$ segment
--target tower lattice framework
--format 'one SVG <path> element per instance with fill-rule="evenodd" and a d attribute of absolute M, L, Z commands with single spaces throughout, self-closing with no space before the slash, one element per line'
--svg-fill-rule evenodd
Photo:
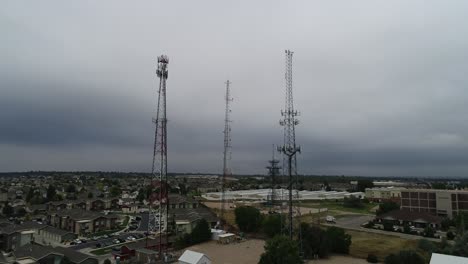
<path fill-rule="evenodd" d="M 287 197 L 287 217 L 283 223 L 283 233 L 288 236 L 291 240 L 296 239 L 301 240 L 301 235 L 299 226 L 294 224 L 295 217 L 301 216 L 299 208 L 295 205 L 294 200 L 298 198 L 299 194 L 297 191 L 297 167 L 296 154 L 301 152 L 301 148 L 296 144 L 295 133 L 295 128 L 299 123 L 297 117 L 299 114 L 294 108 L 293 98 L 292 71 L 292 62 L 293 52 L 287 49 L 285 52 L 286 57 L 285 62 L 285 67 L 286 71 L 285 76 L 285 83 L 286 91 L 285 108 L 281 113 L 283 118 L 280 122 L 280 124 L 284 129 L 283 145 L 277 148 L 283 155 L 283 177 L 286 181 L 288 190 Z"/>
<path fill-rule="evenodd" d="M 158 57 L 158 65 L 156 74 L 159 79 L 158 97 L 157 102 L 156 115 L 153 121 L 155 125 L 154 146 L 152 169 L 152 193 L 149 199 L 149 216 L 148 233 L 155 235 L 159 235 L 159 257 L 162 258 L 164 251 L 167 247 L 165 245 L 167 241 L 169 206 L 167 176 L 167 123 L 166 100 L 166 83 L 168 76 L 168 66 L 169 60 L 167 56 L 163 55 Z"/>
<path fill-rule="evenodd" d="M 279 164 L 279 160 L 275 158 L 275 146 L 273 145 L 272 159 L 268 161 L 269 165 L 266 167 L 268 170 L 268 174 L 270 178 L 270 182 L 271 186 L 270 191 L 268 197 L 268 203 L 271 207 L 271 212 L 275 212 L 274 208 L 275 206 L 278 202 L 278 194 L 277 189 L 276 187 L 278 183 L 278 179 L 277 179 L 280 174 L 280 169 L 282 168 Z"/>
<path fill-rule="evenodd" d="M 223 229 L 225 222 L 224 216 L 225 218 L 226 204 L 226 177 L 232 174 L 230 165 L 231 157 L 231 147 L 232 149 L 231 140 L 231 125 L 230 112 L 231 114 L 230 104 L 233 100 L 230 94 L 230 85 L 231 83 L 228 79 L 225 84 L 226 84 L 225 105 L 225 124 L 223 134 L 224 132 L 224 140 L 223 163 L 223 172 L 221 184 L 221 203 L 220 224 Z"/>

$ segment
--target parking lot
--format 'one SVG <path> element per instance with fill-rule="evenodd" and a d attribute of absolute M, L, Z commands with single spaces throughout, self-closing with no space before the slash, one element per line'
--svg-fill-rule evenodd
<path fill-rule="evenodd" d="M 86 248 L 95 248 L 106 247 L 136 240 L 145 237 L 145 235 L 141 233 L 127 232 L 118 235 L 112 236 L 105 236 L 98 239 L 96 239 L 84 240 L 87 241 L 76 245 L 72 245 L 71 248 L 78 250 Z M 131 237 L 135 238 L 133 239 L 129 238 Z"/>
<path fill-rule="evenodd" d="M 354 229 L 359 228 L 362 226 L 361 225 L 374 219 L 374 216 L 370 215 L 344 215 L 346 216 L 341 216 L 336 218 L 336 226 L 338 226 L 347 229 Z"/>

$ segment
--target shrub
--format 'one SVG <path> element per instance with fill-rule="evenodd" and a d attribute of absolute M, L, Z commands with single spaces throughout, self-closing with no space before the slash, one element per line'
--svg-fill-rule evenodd
<path fill-rule="evenodd" d="M 367 262 L 372 263 L 378 263 L 378 259 L 376 255 L 372 254 L 368 254 L 367 259 L 366 258 Z"/>
<path fill-rule="evenodd" d="M 432 227 L 428 226 L 424 229 L 424 236 L 426 237 L 430 237 L 430 238 L 434 237 L 435 233 L 435 231 Z"/>
<path fill-rule="evenodd" d="M 451 231 L 448 231 L 446 234 L 447 240 L 453 240 L 455 238 L 455 234 Z"/>
<path fill-rule="evenodd" d="M 271 238 L 280 233 L 281 231 L 281 215 L 277 214 L 271 214 L 267 216 L 263 219 L 262 226 L 262 230 L 267 236 Z"/>
<path fill-rule="evenodd" d="M 352 242 L 351 240 L 351 236 L 350 235 L 345 233 L 344 229 L 336 227 L 329 227 L 326 232 L 326 233 L 331 244 L 331 251 L 334 253 L 344 254 L 348 254 L 349 252 L 349 248 Z"/>
<path fill-rule="evenodd" d="M 393 231 L 393 224 L 391 222 L 385 221 L 383 223 L 383 229 L 386 231 Z"/>
<path fill-rule="evenodd" d="M 394 202 L 383 202 L 383 203 L 379 205 L 379 209 L 376 212 L 377 215 L 380 215 L 394 210 L 398 210 L 400 209 L 400 205 Z"/>

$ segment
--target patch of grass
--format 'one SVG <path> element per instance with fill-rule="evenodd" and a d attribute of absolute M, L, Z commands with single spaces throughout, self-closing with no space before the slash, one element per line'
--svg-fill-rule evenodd
<path fill-rule="evenodd" d="M 126 215 L 124 220 L 121 225 L 122 227 L 126 227 L 130 219 L 130 216 Z"/>
<path fill-rule="evenodd" d="M 409 240 L 393 236 L 386 235 L 380 234 L 356 231 L 347 230 L 346 232 L 352 236 L 352 243 L 350 247 L 350 255 L 356 257 L 365 259 L 369 254 L 373 254 L 377 256 L 379 260 L 383 260 L 387 256 L 392 253 L 397 253 L 401 250 L 417 250 L 417 240 Z"/>
<path fill-rule="evenodd" d="M 353 213 L 366 214 L 375 214 L 371 211 L 375 206 L 375 204 L 367 203 L 362 203 L 362 207 L 360 208 L 356 208 L 346 207 L 344 206 L 342 201 L 331 201 L 325 200 L 327 201 L 311 202 L 301 202 L 300 206 L 304 207 L 313 208 L 326 208 L 330 211 L 331 210 L 349 212 Z"/>

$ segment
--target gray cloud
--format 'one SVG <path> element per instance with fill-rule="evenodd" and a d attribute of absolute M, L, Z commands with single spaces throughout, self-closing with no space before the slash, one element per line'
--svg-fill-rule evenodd
<path fill-rule="evenodd" d="M 164 52 L 170 56 L 168 88 L 169 136 L 169 165 L 171 171 L 196 171 L 217 172 L 221 171 L 224 81 L 229 78 L 233 83 L 233 171 L 237 173 L 264 173 L 266 160 L 271 156 L 271 144 L 281 144 L 282 130 L 278 123 L 284 102 L 284 49 L 294 49 L 294 92 L 296 107 L 302 113 L 297 131 L 297 141 L 304 149 L 298 160 L 301 173 L 406 176 L 465 176 L 468 171 L 468 118 L 465 110 L 468 61 L 468 27 L 465 22 L 466 2 L 398 1 L 386 2 L 366 1 L 347 3 L 296 1 L 287 4 L 273 1 L 223 3 L 212 1 L 177 3 L 167 2 L 145 2 L 134 4 L 122 1 L 65 3 L 59 0 L 25 4 L 9 1 L 0 12 L 0 32 L 4 37 L 0 46 L 0 171 L 27 170 L 102 170 L 149 171 L 152 153 L 153 127 L 151 121 L 155 101 L 157 80 L 154 73 L 157 56 Z"/>

